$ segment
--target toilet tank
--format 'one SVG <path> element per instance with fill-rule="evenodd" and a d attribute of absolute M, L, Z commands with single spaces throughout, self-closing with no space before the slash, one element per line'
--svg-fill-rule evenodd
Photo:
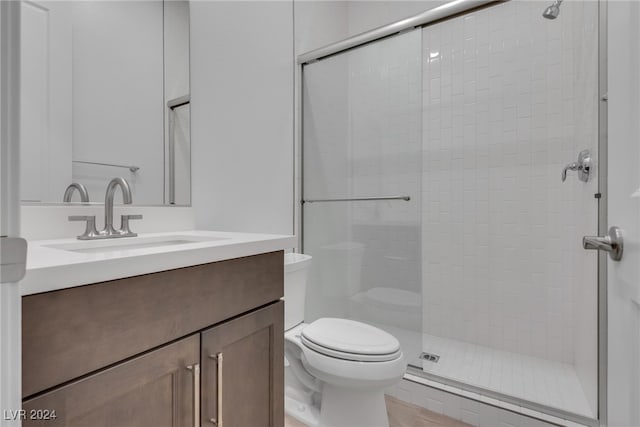
<path fill-rule="evenodd" d="M 299 324 L 304 321 L 304 315 L 306 288 L 308 273 L 312 257 L 309 255 L 294 253 L 286 253 L 284 257 L 284 282 L 285 316 L 284 329 L 287 330 Z"/>

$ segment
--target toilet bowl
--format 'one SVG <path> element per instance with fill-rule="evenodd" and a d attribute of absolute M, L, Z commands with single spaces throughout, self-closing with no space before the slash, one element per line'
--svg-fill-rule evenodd
<path fill-rule="evenodd" d="M 303 313 L 299 310 L 287 309 L 288 305 L 304 308 L 304 289 L 307 278 L 298 273 L 309 267 L 311 256 L 298 254 L 287 254 L 290 259 L 285 258 L 285 355 L 286 359 L 285 400 L 285 412 L 310 426 L 327 427 L 389 427 L 384 397 L 384 389 L 398 382 L 405 372 L 406 364 L 398 340 L 390 334 L 372 326 L 348 319 L 322 318 L 308 324 L 303 322 Z M 307 263 L 301 268 L 297 263 Z"/>

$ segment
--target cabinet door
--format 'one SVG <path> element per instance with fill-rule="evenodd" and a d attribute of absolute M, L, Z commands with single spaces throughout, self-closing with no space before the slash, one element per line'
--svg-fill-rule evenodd
<path fill-rule="evenodd" d="M 23 426 L 108 427 L 185 427 L 194 425 L 194 414 L 199 413 L 200 359 L 200 348 L 199 335 L 194 335 L 117 365 L 24 402 Z M 56 420 L 36 420 L 54 409 Z"/>
<path fill-rule="evenodd" d="M 284 346 L 283 313 L 284 302 L 280 301 L 206 331 L 202 335 L 202 426 L 241 427 L 255 426 L 266 427 L 281 427 L 284 422 Z"/>

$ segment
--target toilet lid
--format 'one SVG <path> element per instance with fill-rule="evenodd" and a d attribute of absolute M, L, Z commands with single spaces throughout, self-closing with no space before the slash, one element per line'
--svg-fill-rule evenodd
<path fill-rule="evenodd" d="M 321 318 L 306 326 L 301 333 L 301 339 L 303 344 L 312 349 L 325 355 L 342 359 L 357 361 L 386 361 L 393 360 L 401 356 L 400 345 L 395 337 L 380 329 L 363 323 L 347 319 L 329 318 Z"/>

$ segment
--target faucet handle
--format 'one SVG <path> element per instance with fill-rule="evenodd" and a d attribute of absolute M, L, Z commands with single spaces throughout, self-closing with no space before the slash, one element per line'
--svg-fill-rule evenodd
<path fill-rule="evenodd" d="M 86 225 L 84 233 L 81 235 L 77 236 L 77 239 L 82 240 L 89 240 L 97 237 L 99 234 L 96 228 L 95 216 L 87 216 L 77 215 L 75 216 L 69 216 L 68 219 L 70 221 L 86 221 Z"/>
<path fill-rule="evenodd" d="M 592 169 L 593 163 L 589 150 L 584 150 L 579 153 L 577 162 L 571 163 L 564 167 L 562 174 L 562 181 L 564 182 L 566 179 L 568 170 L 578 171 L 578 176 L 579 180 L 584 182 L 588 182 L 590 173 L 592 173 Z"/>
<path fill-rule="evenodd" d="M 565 182 L 567 177 L 567 170 L 576 171 L 580 169 L 580 165 L 576 162 L 573 162 L 564 167 L 563 171 L 562 172 L 562 182 Z"/>
<path fill-rule="evenodd" d="M 130 228 L 129 220 L 139 220 L 143 218 L 143 215 L 139 214 L 135 215 L 121 215 L 121 227 L 119 231 L 119 235 L 126 237 L 133 237 L 137 236 L 137 233 L 133 233 Z"/>

